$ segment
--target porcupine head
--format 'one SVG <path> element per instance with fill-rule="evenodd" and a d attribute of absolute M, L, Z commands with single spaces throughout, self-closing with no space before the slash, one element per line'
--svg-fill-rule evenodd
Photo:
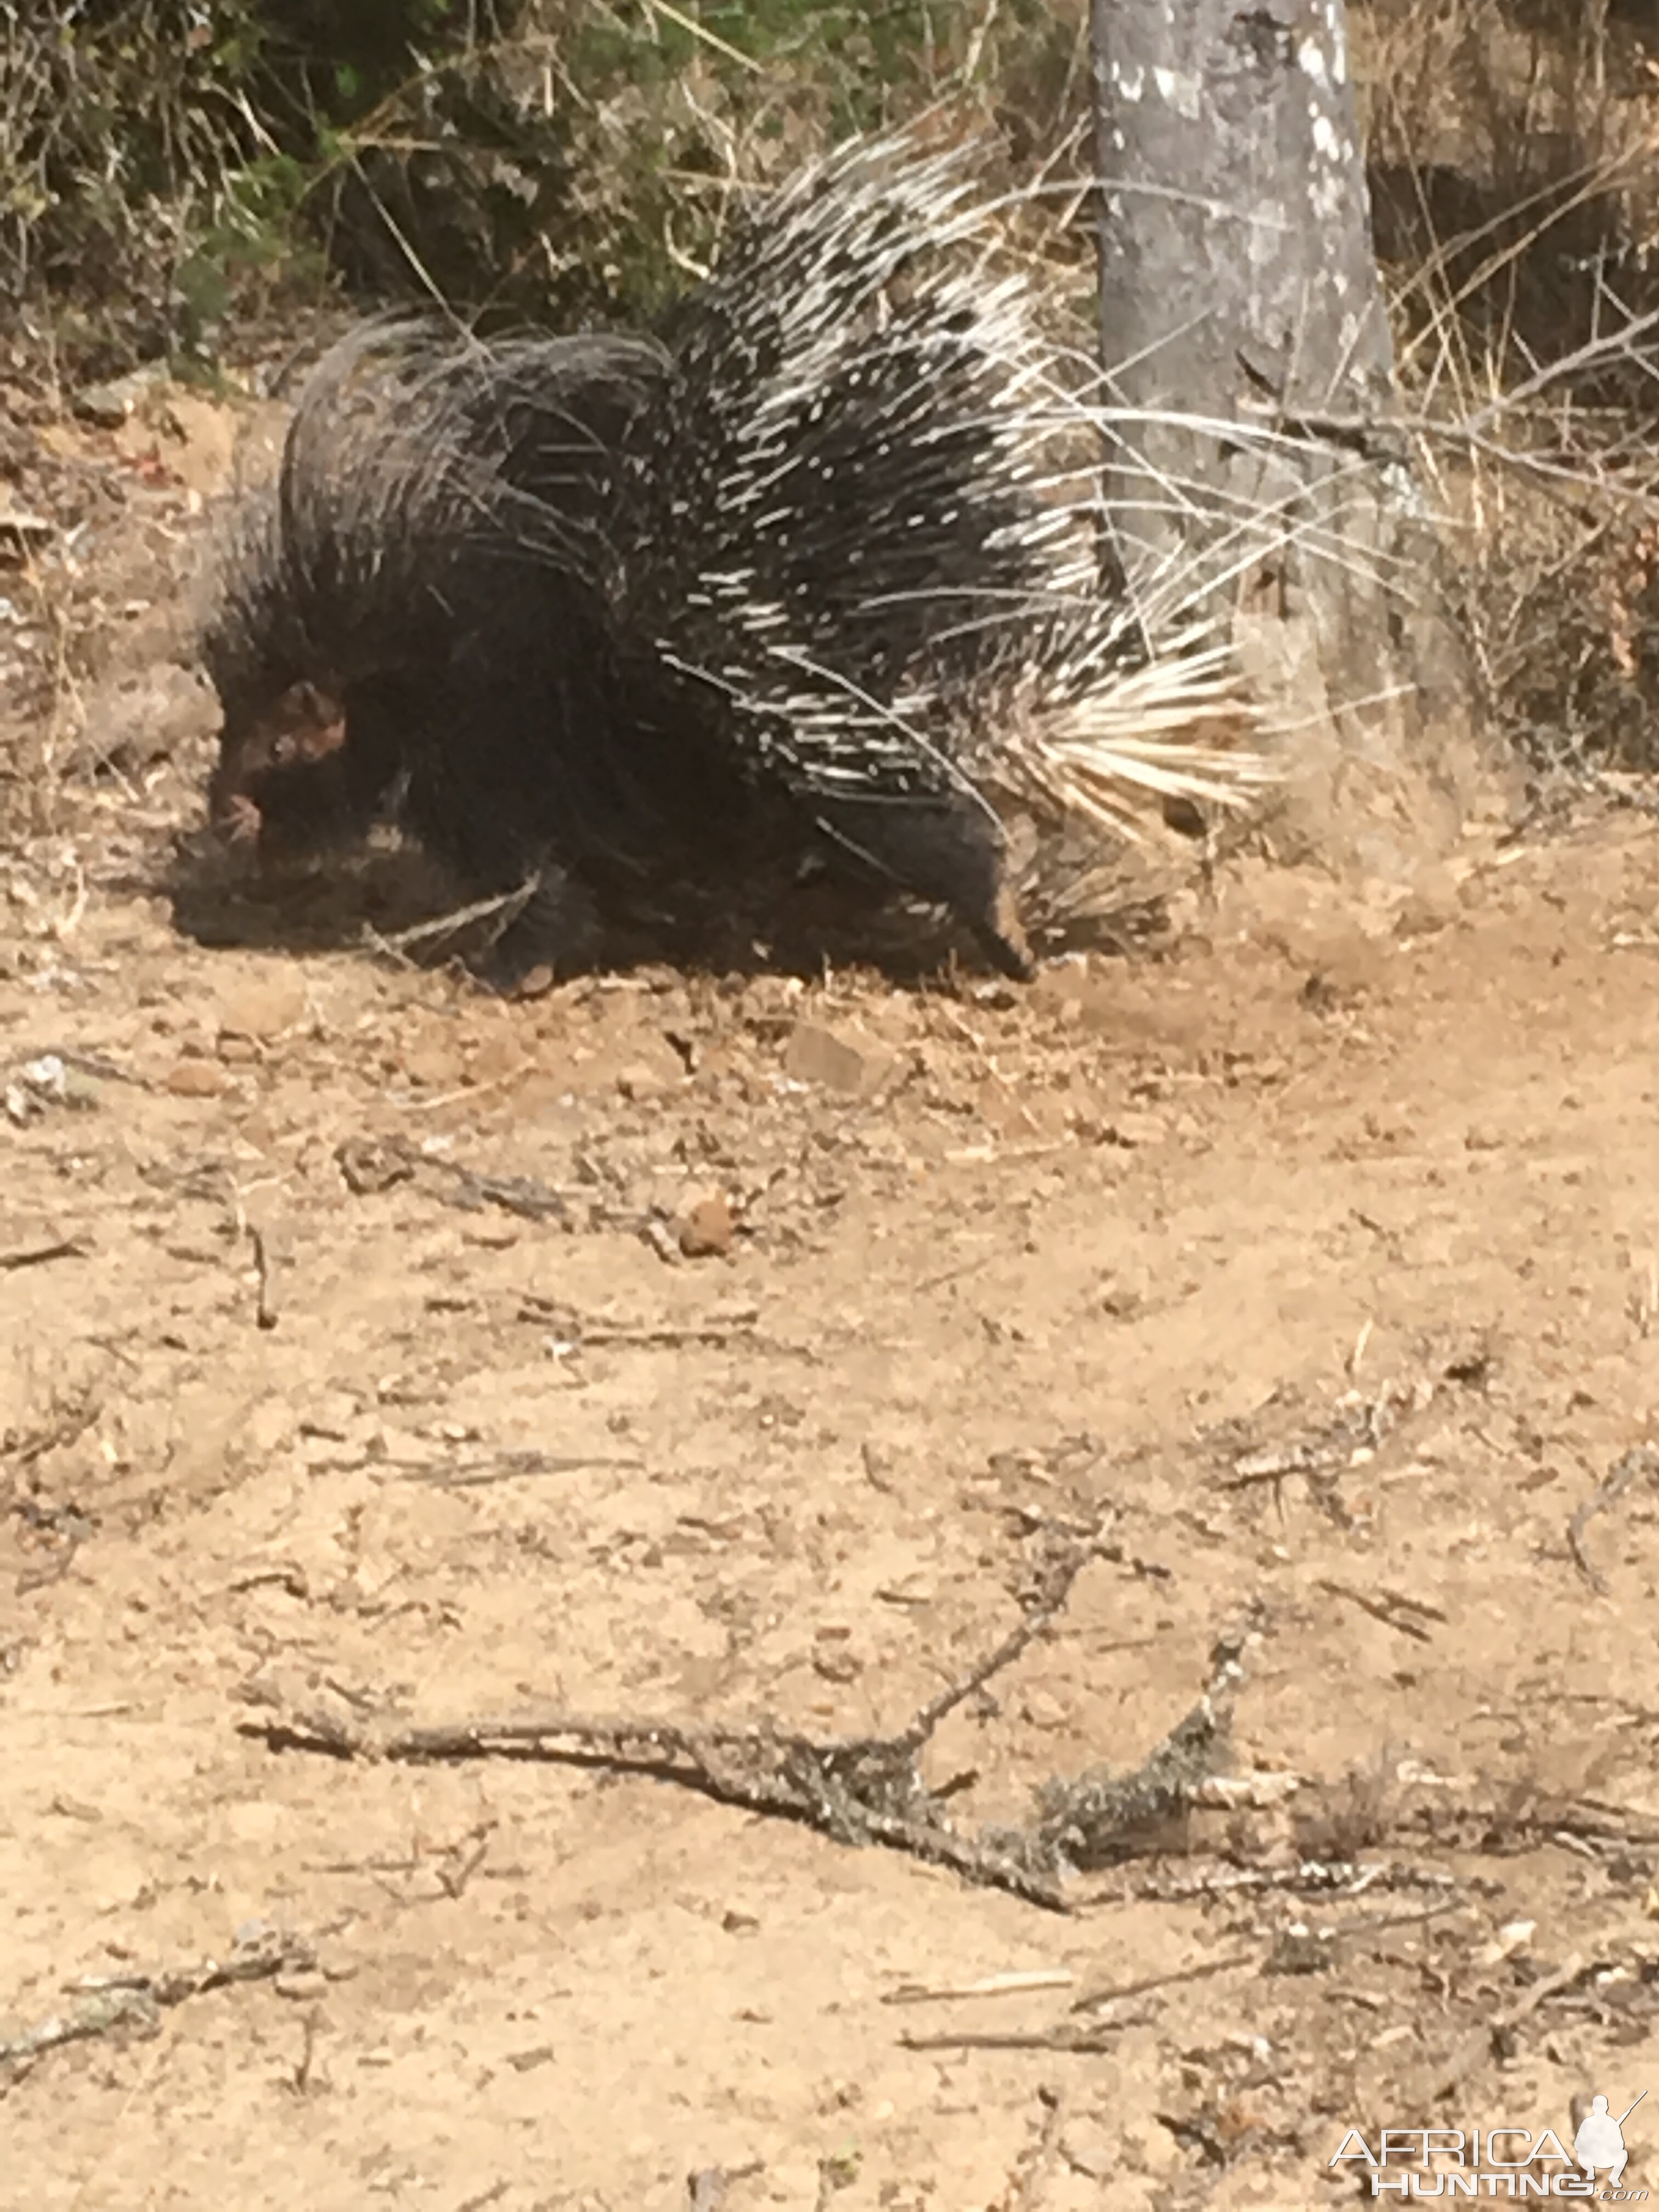
<path fill-rule="evenodd" d="M 344 708 L 335 689 L 304 678 L 290 684 L 268 702 L 252 707 L 228 706 L 217 762 L 208 787 L 209 824 L 228 848 L 267 861 L 294 857 L 324 842 L 346 811 L 341 775 L 346 726 Z"/>

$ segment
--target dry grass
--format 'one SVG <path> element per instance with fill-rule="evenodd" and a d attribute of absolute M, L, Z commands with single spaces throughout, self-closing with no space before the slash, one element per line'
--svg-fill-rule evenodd
<path fill-rule="evenodd" d="M 1659 386 L 1655 316 L 1659 294 L 1659 53 L 1602 0 L 1545 8 L 1482 0 L 1379 0 L 1357 18 L 1356 62 L 1364 95 L 1377 243 L 1391 284 L 1405 401 L 1422 423 L 1421 467 L 1443 520 L 1450 581 L 1490 715 L 1539 767 L 1659 766 L 1652 731 L 1659 690 L 1659 459 L 1648 429 Z"/>

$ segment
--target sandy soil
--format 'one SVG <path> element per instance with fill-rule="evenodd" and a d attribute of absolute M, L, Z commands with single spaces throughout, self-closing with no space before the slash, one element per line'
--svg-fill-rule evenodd
<path fill-rule="evenodd" d="M 162 880 L 167 834 L 195 805 L 204 738 L 176 670 L 149 720 L 132 702 L 165 661 L 119 563 L 145 532 L 189 546 L 179 477 L 137 458 L 103 545 L 112 641 L 84 726 L 151 731 L 0 866 L 0 2203 L 40 2212 L 200 2207 L 1059 2212 L 1333 2204 L 1363 2190 L 1333 2159 L 1350 2127 L 1552 2127 L 1568 2140 L 1589 2097 L 1659 2090 L 1656 1601 L 1659 1378 L 1659 844 L 1639 817 L 1604 817 L 1536 845 L 1483 840 L 1407 901 L 1359 909 L 1312 878 L 1241 871 L 1159 956 L 1059 963 L 1033 987 L 619 975 L 513 1003 L 351 950 L 204 944 L 185 933 Z M 889 1736 L 1004 1637 L 1063 1546 L 1090 1553 L 1054 1626 L 945 1718 L 921 1757 L 960 1833 L 1022 1822 L 1053 1778 L 1139 1767 L 1200 1698 L 1218 1638 L 1249 1630 L 1227 1744 L 1191 1802 L 1063 1884 L 1064 1912 L 652 1777 L 533 1759 L 349 1760 L 267 1726 L 284 1709 L 362 1728 L 569 1714 Z M 1631 2119 L 1626 2189 L 1659 2179 L 1652 2101 Z M 49 2019 L 102 2031 L 53 2044 Z"/>

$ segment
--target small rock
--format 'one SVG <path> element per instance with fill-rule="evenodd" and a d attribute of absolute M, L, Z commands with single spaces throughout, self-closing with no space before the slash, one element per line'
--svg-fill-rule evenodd
<path fill-rule="evenodd" d="M 873 1089 L 888 1060 L 867 1037 L 836 1032 L 814 1024 L 800 1023 L 793 1029 L 785 1054 L 785 1073 L 793 1080 L 815 1084 L 850 1095 Z"/>
<path fill-rule="evenodd" d="M 42 551 L 58 535 L 57 526 L 50 519 L 17 507 L 9 487 L 0 484 L 0 558 L 21 562 Z"/>
<path fill-rule="evenodd" d="M 223 1068 L 215 1063 L 198 1059 L 183 1059 L 174 1066 L 166 1079 L 166 1088 L 175 1096 L 188 1097 L 209 1097 L 221 1095 L 227 1087 L 228 1079 Z"/>
<path fill-rule="evenodd" d="M 70 1066 L 57 1054 L 47 1054 L 27 1063 L 16 1072 L 20 1081 L 8 1089 L 8 1109 L 20 1124 L 33 1113 L 40 1113 L 52 1106 L 85 1106 L 96 1103 L 100 1094 L 96 1083 Z M 13 1103 L 12 1091 L 16 1092 L 16 1103 Z"/>
<path fill-rule="evenodd" d="M 732 1249 L 734 1226 L 729 1204 L 724 1194 L 717 1191 L 702 1197 L 690 1207 L 680 1223 L 678 1237 L 680 1252 L 688 1258 L 725 1256 Z"/>
<path fill-rule="evenodd" d="M 260 1400 L 252 1409 L 247 1419 L 246 1437 L 251 1450 L 259 1458 L 267 1458 L 294 1445 L 298 1426 L 293 1410 L 283 1399 L 273 1397 Z"/>
<path fill-rule="evenodd" d="M 1105 2182 L 1115 2178 L 1122 2163 L 1120 2143 L 1115 2134 L 1104 2127 L 1098 2119 L 1085 2114 L 1069 2119 L 1061 2142 L 1064 2157 L 1075 2172 L 1090 2179 Z"/>
<path fill-rule="evenodd" d="M 483 1038 L 472 1053 L 467 1066 L 467 1079 L 475 1085 L 491 1085 L 505 1083 L 528 1066 L 522 1042 L 513 1033 L 503 1031 Z"/>
<path fill-rule="evenodd" d="M 1113 1275 L 1107 1279 L 1101 1293 L 1101 1310 L 1109 1319 L 1130 1322 L 1144 1315 L 1147 1304 L 1147 1289 L 1142 1283 Z"/>
<path fill-rule="evenodd" d="M 1146 1111 L 1123 1110 L 1113 1114 L 1106 1130 L 1108 1141 L 1127 1148 L 1139 1148 L 1158 1144 L 1168 1135 L 1168 1126 L 1162 1117 Z"/>
<path fill-rule="evenodd" d="M 236 436 L 235 419 L 228 407 L 194 393 L 174 391 L 167 395 L 163 454 L 172 471 L 187 489 L 205 496 L 216 496 L 230 481 L 234 459 Z"/>
<path fill-rule="evenodd" d="M 290 981 L 252 982 L 227 995 L 220 1001 L 219 1035 L 267 1042 L 297 1026 L 305 1018 L 307 1008 L 305 991 L 299 983 Z"/>
<path fill-rule="evenodd" d="M 1328 1971 L 1337 1957 L 1332 1930 L 1315 1929 L 1297 1921 L 1280 1930 L 1275 1937 L 1264 1971 L 1279 1974 L 1310 1974 Z"/>
<path fill-rule="evenodd" d="M 635 1063 L 621 1071 L 617 1079 L 617 1086 L 621 1097 L 632 1103 L 642 1103 L 664 1097 L 670 1091 L 672 1079 L 668 1075 L 643 1063 Z"/>
<path fill-rule="evenodd" d="M 280 1997 L 295 2002 L 313 2002 L 326 1993 L 327 1984 L 322 1972 L 315 1966 L 297 1966 L 292 1970 L 279 1974 L 273 1978 L 273 1992 Z"/>
<path fill-rule="evenodd" d="M 1462 905 L 1461 886 L 1449 869 L 1437 867 L 1423 871 L 1395 918 L 1395 934 L 1401 939 L 1416 939 L 1437 933 L 1459 916 Z"/>
<path fill-rule="evenodd" d="M 462 1067 L 453 1047 L 436 1042 L 414 1044 L 402 1057 L 402 1071 L 406 1079 L 414 1086 L 440 1091 L 453 1090 L 461 1079 Z"/>
<path fill-rule="evenodd" d="M 382 1193 L 414 1177 L 416 1164 L 405 1148 L 398 1142 L 379 1143 L 372 1139 L 347 1139 L 337 1148 L 336 1158 L 344 1182 L 353 1193 L 360 1195 Z"/>

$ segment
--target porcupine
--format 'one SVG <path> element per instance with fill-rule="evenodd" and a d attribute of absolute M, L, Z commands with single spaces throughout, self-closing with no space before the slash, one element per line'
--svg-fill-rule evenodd
<path fill-rule="evenodd" d="M 404 508 L 411 449 L 451 456 L 419 489 L 400 557 L 420 570 L 416 600 L 444 606 L 411 690 L 409 668 L 360 674 L 348 742 L 250 775 L 246 742 L 223 788 L 260 806 L 272 829 L 331 777 L 379 793 L 393 756 L 409 774 L 410 824 L 473 880 L 500 879 L 556 852 L 621 850 L 648 868 L 656 836 L 727 823 L 737 784 L 770 793 L 908 889 L 954 908 L 1009 973 L 1030 964 L 1008 884 L 1001 810 L 1009 802 L 1118 831 L 1146 794 L 1230 799 L 1252 780 L 1254 760 L 1200 742 L 1206 717 L 1237 714 L 1224 669 L 1206 652 L 1151 656 L 1120 573 L 1102 558 L 1098 416 L 1062 348 L 1042 337 L 1027 277 L 987 271 L 989 213 L 974 202 L 963 153 L 921 159 L 903 138 L 855 146 L 805 173 L 738 228 L 714 273 L 627 362 L 624 404 L 595 410 L 591 376 L 610 399 L 611 341 L 544 341 L 428 356 L 396 389 L 416 438 L 380 435 L 368 453 L 364 513 Z M 391 637 L 410 636 L 409 581 L 368 549 L 360 569 Z M 303 405 L 284 476 L 314 501 L 323 471 L 307 464 Z M 322 565 L 283 518 L 307 599 Z M 376 739 L 404 717 L 402 746 Z M 664 807 L 665 781 L 687 802 Z M 323 505 L 339 507 L 337 470 Z"/>

